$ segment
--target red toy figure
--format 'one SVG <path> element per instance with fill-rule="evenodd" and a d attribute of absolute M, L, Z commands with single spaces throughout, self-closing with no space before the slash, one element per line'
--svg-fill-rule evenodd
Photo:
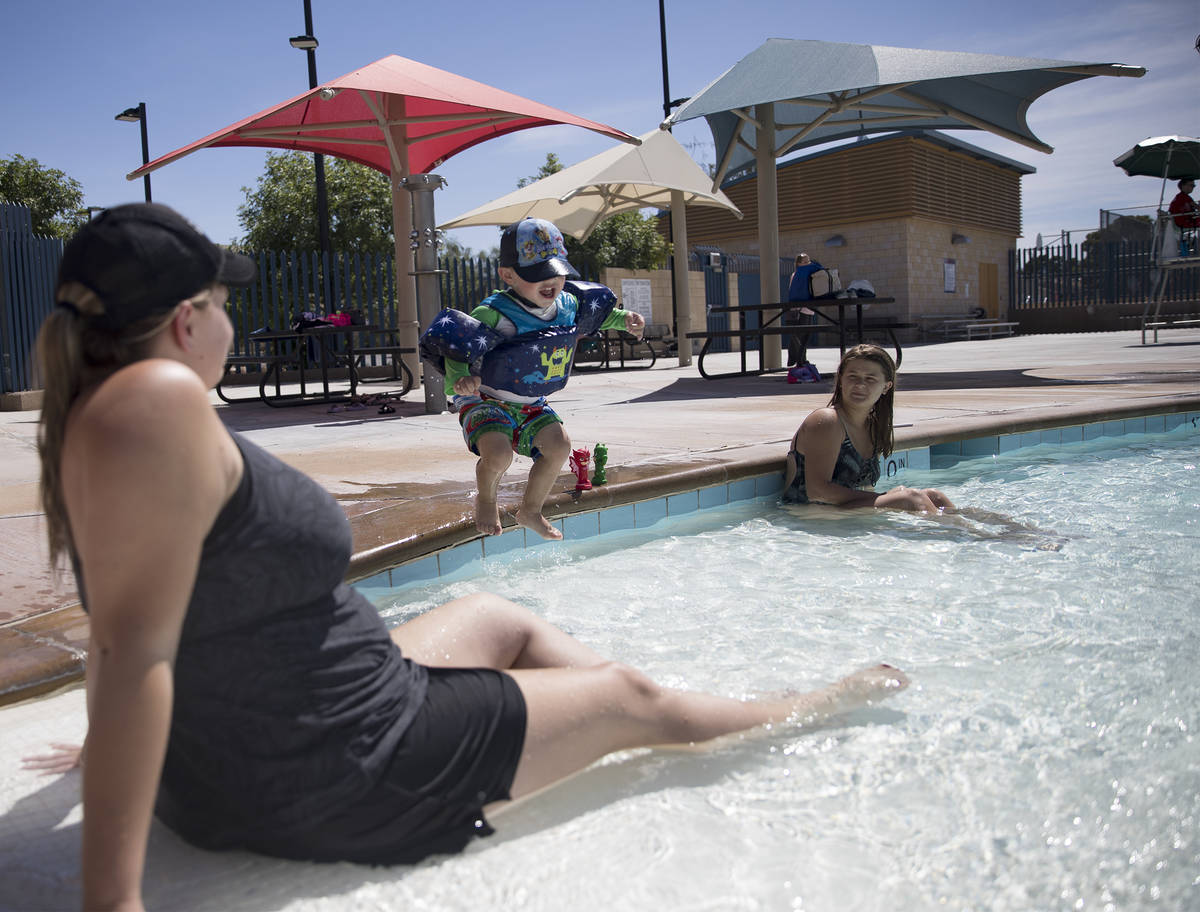
<path fill-rule="evenodd" d="M 572 450 L 569 460 L 569 466 L 577 477 L 576 491 L 590 490 L 592 485 L 588 478 L 588 466 L 591 454 L 587 448 L 578 448 Z"/>

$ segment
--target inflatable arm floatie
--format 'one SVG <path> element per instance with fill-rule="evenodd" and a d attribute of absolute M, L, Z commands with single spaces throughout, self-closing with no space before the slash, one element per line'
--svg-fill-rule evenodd
<path fill-rule="evenodd" d="M 562 314 L 565 322 L 552 324 L 507 339 L 490 327 L 462 312 L 448 308 L 439 313 L 420 339 L 421 358 L 440 373 L 445 374 L 445 357 L 462 362 L 489 387 L 534 397 L 548 396 L 564 386 L 568 378 L 578 336 L 594 333 L 610 314 L 616 302 L 615 296 L 606 286 L 584 282 L 567 282 L 566 289 L 578 300 L 578 310 L 572 321 L 569 314 Z"/>
<path fill-rule="evenodd" d="M 575 296 L 579 302 L 576 324 L 579 336 L 587 336 L 598 331 L 616 305 L 616 296 L 608 287 L 598 283 L 570 280 L 565 283 L 565 290 Z"/>

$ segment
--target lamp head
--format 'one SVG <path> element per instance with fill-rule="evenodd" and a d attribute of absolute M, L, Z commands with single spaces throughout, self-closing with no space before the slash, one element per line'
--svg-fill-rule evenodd
<path fill-rule="evenodd" d="M 289 42 L 292 47 L 304 50 L 313 50 L 319 46 L 318 40 L 313 36 L 306 34 L 290 38 Z"/>

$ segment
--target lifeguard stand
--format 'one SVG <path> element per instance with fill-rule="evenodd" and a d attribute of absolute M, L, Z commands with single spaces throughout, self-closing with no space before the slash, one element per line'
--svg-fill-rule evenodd
<path fill-rule="evenodd" d="M 1164 320 L 1160 314 L 1170 275 L 1179 270 L 1200 267 L 1197 232 L 1195 228 L 1182 229 L 1176 224 L 1174 215 L 1159 209 L 1151 252 L 1153 268 L 1153 293 L 1144 310 L 1141 325 L 1141 344 L 1146 344 L 1147 329 L 1153 332 L 1153 342 L 1157 343 L 1159 329 L 1177 327 L 1200 326 L 1200 317 Z"/>

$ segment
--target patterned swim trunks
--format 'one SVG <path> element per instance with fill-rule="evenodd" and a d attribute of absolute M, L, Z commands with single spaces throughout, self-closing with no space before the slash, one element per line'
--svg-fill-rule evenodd
<path fill-rule="evenodd" d="M 537 459 L 542 455 L 532 443 L 542 429 L 554 423 L 562 423 L 561 419 L 542 399 L 528 404 L 506 402 L 489 397 L 471 396 L 460 396 L 455 399 L 459 412 L 459 418 L 466 444 L 471 452 L 480 455 L 477 446 L 479 437 L 486 433 L 504 433 L 509 436 L 514 452 Z"/>

